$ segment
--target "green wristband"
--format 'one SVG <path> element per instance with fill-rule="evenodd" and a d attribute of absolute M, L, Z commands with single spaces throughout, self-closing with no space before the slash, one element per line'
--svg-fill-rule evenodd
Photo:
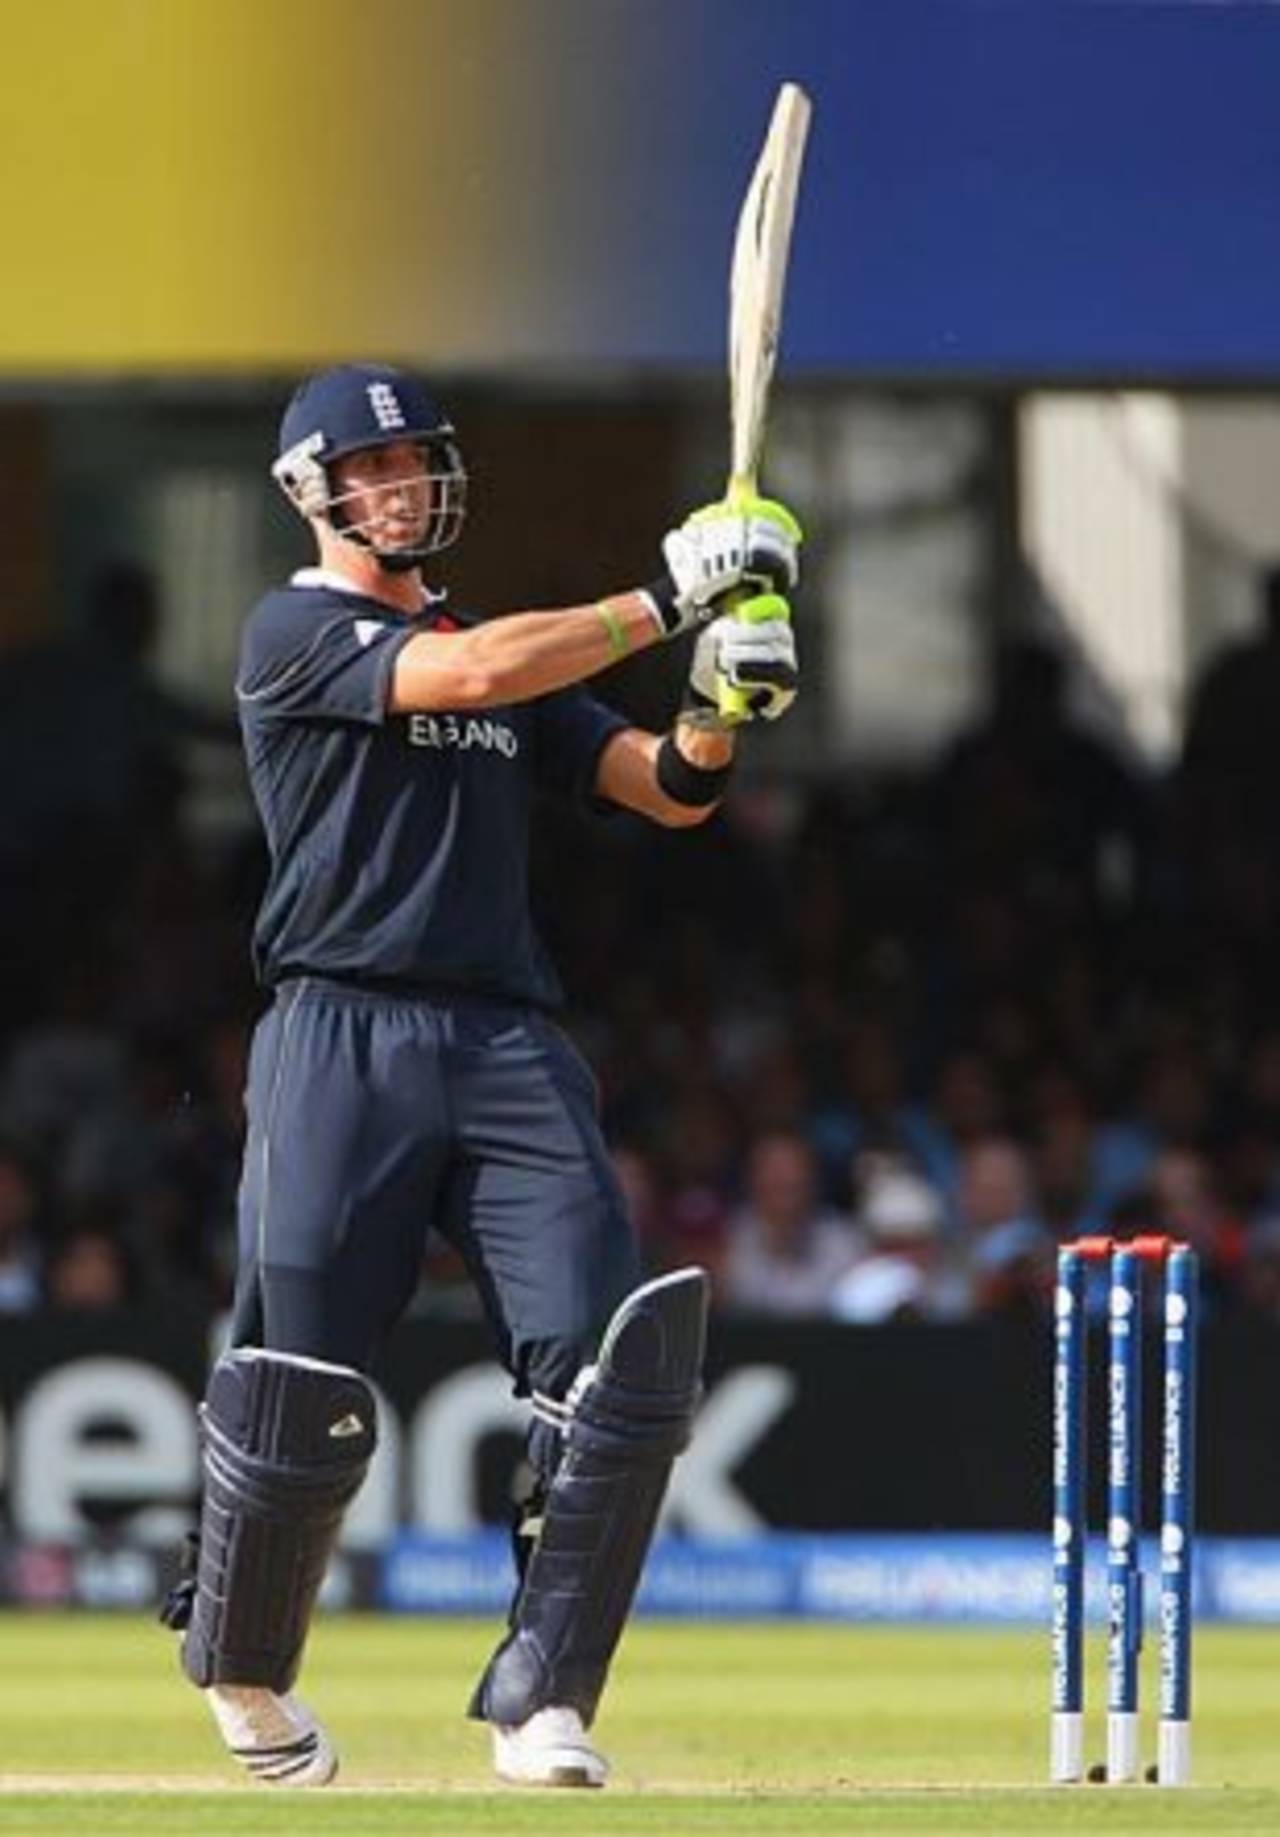
<path fill-rule="evenodd" d="M 604 602 L 598 602 L 595 607 L 607 634 L 611 653 L 616 660 L 628 654 L 631 646 L 625 629 L 617 614 Z"/>

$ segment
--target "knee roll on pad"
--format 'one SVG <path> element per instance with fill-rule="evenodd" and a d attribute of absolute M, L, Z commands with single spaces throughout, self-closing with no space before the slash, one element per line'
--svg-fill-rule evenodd
<path fill-rule="evenodd" d="M 690 1268 L 640 1286 L 620 1306 L 606 1331 L 597 1363 L 583 1372 L 570 1395 L 564 1452 L 547 1494 L 540 1533 L 513 1607 L 510 1630 L 474 1692 L 469 1714 L 498 1724 L 519 1724 L 545 1705 L 574 1706 L 590 1726 L 632 1602 L 675 1457 L 688 1443 L 700 1394 L 708 1291 L 706 1272 Z"/>
<path fill-rule="evenodd" d="M 295 1680 L 314 1604 L 348 1504 L 360 1486 L 376 1444 L 376 1406 L 371 1388 L 357 1371 L 285 1354 L 242 1348 L 220 1359 L 213 1371 L 201 1411 L 204 1485 L 193 1610 L 183 1641 L 182 1661 L 189 1678 L 202 1687 L 220 1683 L 264 1686 L 283 1693 Z"/>

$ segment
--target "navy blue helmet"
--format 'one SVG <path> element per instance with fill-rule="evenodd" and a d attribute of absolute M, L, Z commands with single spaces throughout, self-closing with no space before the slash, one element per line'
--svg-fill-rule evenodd
<path fill-rule="evenodd" d="M 451 423 L 420 382 L 404 371 L 385 365 L 344 365 L 313 375 L 297 389 L 282 418 L 273 475 L 302 516 L 327 520 L 340 534 L 370 549 L 384 566 L 393 570 L 413 568 L 429 553 L 448 547 L 459 535 L 465 513 L 466 473 Z M 430 496 L 420 530 L 392 547 L 376 548 L 365 523 L 352 521 L 346 509 L 355 492 L 336 493 L 330 469 L 332 462 L 350 453 L 408 441 L 422 447 Z M 381 480 L 373 490 L 398 489 L 398 482 Z"/>

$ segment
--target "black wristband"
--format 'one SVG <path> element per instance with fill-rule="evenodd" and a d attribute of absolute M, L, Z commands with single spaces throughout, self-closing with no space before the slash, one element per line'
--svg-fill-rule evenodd
<path fill-rule="evenodd" d="M 640 590 L 649 598 L 665 636 L 670 636 L 681 630 L 682 620 L 676 605 L 677 592 L 675 583 L 670 574 L 666 574 L 648 583 Z"/>
<path fill-rule="evenodd" d="M 672 736 L 668 734 L 661 743 L 656 760 L 656 777 L 660 789 L 673 801 L 689 807 L 704 808 L 718 801 L 723 794 L 732 772 L 732 761 L 717 768 L 702 768 L 688 761 L 677 747 Z"/>

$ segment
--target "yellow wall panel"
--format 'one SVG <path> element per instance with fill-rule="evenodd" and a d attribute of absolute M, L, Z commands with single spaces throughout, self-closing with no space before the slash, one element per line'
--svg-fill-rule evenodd
<path fill-rule="evenodd" d="M 547 268 L 552 114 L 544 97 L 545 44 L 522 0 L 47 0 L 18 6 L 5 0 L 6 60 L 0 83 L 0 192 L 6 252 L 0 294 L 0 371 L 293 365 L 358 349 L 475 362 L 544 307 L 536 270 Z"/>

